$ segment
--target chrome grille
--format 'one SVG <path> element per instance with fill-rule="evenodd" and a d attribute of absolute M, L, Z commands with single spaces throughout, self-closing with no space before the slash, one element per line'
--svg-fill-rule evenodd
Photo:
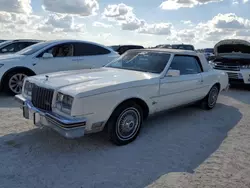
<path fill-rule="evenodd" d="M 31 100 L 33 105 L 37 108 L 41 109 L 42 110 L 48 111 L 52 111 L 52 102 L 54 90 L 40 87 L 36 85 L 34 85 L 32 89 L 32 100 Z"/>
<path fill-rule="evenodd" d="M 241 75 L 237 73 L 227 72 L 229 79 L 239 79 Z"/>
<path fill-rule="evenodd" d="M 214 65 L 214 69 L 224 70 L 235 71 L 240 71 L 240 67 L 238 66 L 227 65 L 225 64 L 219 63 L 221 64 L 216 64 Z"/>

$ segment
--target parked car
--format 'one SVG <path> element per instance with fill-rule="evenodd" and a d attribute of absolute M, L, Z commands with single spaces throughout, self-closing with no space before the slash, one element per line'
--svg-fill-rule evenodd
<path fill-rule="evenodd" d="M 7 41 L 5 40 L 0 40 L 0 43 Z"/>
<path fill-rule="evenodd" d="M 110 46 L 110 48 L 111 48 L 117 52 L 121 55 L 127 51 L 131 49 L 142 49 L 145 47 L 138 45 L 113 45 L 115 46 Z"/>
<path fill-rule="evenodd" d="M 47 126 L 52 128 L 66 138 L 75 138 L 83 136 L 88 133 L 92 133 L 102 131 L 106 127 L 111 141 L 118 145 L 122 145 L 127 144 L 135 139 L 139 133 L 142 123 L 148 116 L 160 111 L 199 101 L 205 109 L 211 109 L 215 107 L 219 92 L 228 87 L 228 77 L 226 73 L 212 69 L 203 55 L 188 51 L 165 49 L 143 49 L 141 50 L 130 50 L 117 59 L 108 64 L 103 68 L 87 70 L 68 71 L 30 77 L 25 79 L 24 88 L 22 94 L 16 96 L 16 98 L 23 108 L 23 114 L 26 119 L 32 119 L 35 125 L 42 127 Z"/>
<path fill-rule="evenodd" d="M 162 45 L 164 44 L 156 46 L 156 48 L 162 48 L 171 49 L 175 49 L 188 50 L 195 51 L 195 49 L 193 45 L 185 44 L 171 44 L 173 45 L 168 44 Z"/>
<path fill-rule="evenodd" d="M 154 48 L 163 48 L 172 49 L 171 45 L 169 44 L 160 44 L 162 45 L 158 45 Z"/>
<path fill-rule="evenodd" d="M 3 86 L 3 89 L 13 94 L 17 94 L 21 92 L 24 78 L 28 76 L 31 76 L 39 74 L 68 70 L 85 69 L 101 67 L 105 65 L 114 59 L 119 57 L 119 54 L 112 50 L 102 45 L 90 42 L 77 40 L 55 40 L 51 41 L 43 42 L 36 44 L 24 49 L 16 54 L 0 56 L 0 85 Z"/>
<path fill-rule="evenodd" d="M 215 59 L 211 61 L 210 62 L 214 69 L 223 70 L 228 74 L 230 84 L 250 84 L 250 43 L 246 41 L 242 40 L 233 39 L 229 40 L 223 40 L 216 44 L 214 49 L 215 51 Z"/>
<path fill-rule="evenodd" d="M 213 59 L 215 55 L 214 54 L 214 49 L 212 48 L 205 48 L 204 50 L 204 54 L 207 60 L 212 60 Z"/>
<path fill-rule="evenodd" d="M 11 40 L 5 41 L 1 43 L 0 44 L 0 55 L 3 54 L 8 54 L 15 53 L 22 50 L 23 49 L 34 44 L 38 43 L 39 42 L 43 42 L 40 40 L 21 39 L 19 40 Z"/>

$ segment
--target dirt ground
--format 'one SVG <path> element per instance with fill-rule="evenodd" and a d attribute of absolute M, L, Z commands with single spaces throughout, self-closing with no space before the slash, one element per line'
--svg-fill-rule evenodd
<path fill-rule="evenodd" d="M 161 113 L 145 122 L 142 130 L 136 141 L 126 146 L 118 147 L 111 144 L 103 133 L 89 135 L 77 140 L 66 140 L 50 129 L 36 129 L 31 122 L 22 119 L 22 113 L 14 99 L 5 95 L 0 96 L 0 187 L 7 188 L 69 188 L 93 188 L 124 188 L 157 187 L 173 188 L 196 187 L 209 188 L 213 187 L 240 188 L 250 187 L 250 98 L 250 91 L 241 89 L 232 89 L 221 95 L 216 108 L 210 111 L 205 111 L 192 106 Z"/>

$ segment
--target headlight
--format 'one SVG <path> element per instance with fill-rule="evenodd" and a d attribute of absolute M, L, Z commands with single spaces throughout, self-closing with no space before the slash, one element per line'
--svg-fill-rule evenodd
<path fill-rule="evenodd" d="M 74 98 L 68 95 L 65 95 L 61 93 L 58 93 L 56 99 L 56 105 L 55 105 L 58 110 L 68 114 L 72 113 L 71 112 L 71 110 Z"/>
<path fill-rule="evenodd" d="M 24 94 L 28 96 L 31 96 L 32 94 L 32 89 L 34 84 L 28 81 L 26 81 L 24 87 Z"/>
<path fill-rule="evenodd" d="M 209 64 L 213 67 L 217 64 L 212 61 L 209 61 Z"/>
<path fill-rule="evenodd" d="M 248 65 L 241 65 L 241 67 L 239 68 L 244 69 L 250 69 L 250 64 Z"/>

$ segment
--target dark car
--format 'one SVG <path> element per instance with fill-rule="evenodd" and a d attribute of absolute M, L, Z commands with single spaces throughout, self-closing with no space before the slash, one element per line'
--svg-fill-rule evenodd
<path fill-rule="evenodd" d="M 5 40 L 1 40 L 0 38 L 0 43 L 7 41 Z"/>
<path fill-rule="evenodd" d="M 173 45 L 167 44 L 164 44 L 156 46 L 156 48 L 160 48 L 175 49 L 188 50 L 195 51 L 195 49 L 193 45 L 187 44 L 171 44 Z"/>
<path fill-rule="evenodd" d="M 144 49 L 144 47 L 139 45 L 114 45 L 112 46 L 108 46 L 111 48 L 115 51 L 119 53 L 121 55 L 127 51 L 131 49 Z"/>

